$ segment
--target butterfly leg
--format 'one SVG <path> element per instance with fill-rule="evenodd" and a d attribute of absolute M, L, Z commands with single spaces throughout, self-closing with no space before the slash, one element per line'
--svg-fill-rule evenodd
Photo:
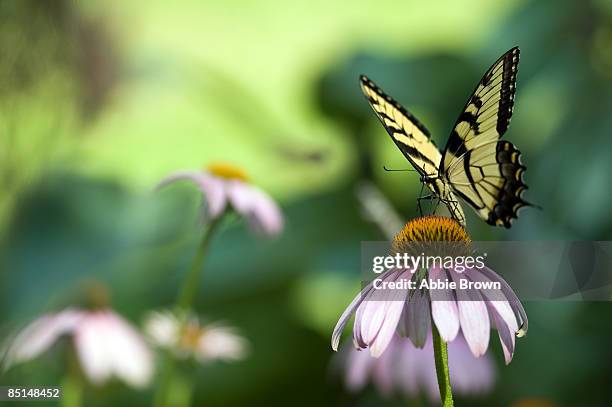
<path fill-rule="evenodd" d="M 420 217 L 421 216 L 423 216 L 423 212 L 421 204 L 422 199 L 423 200 L 427 200 L 431 201 L 434 197 L 435 199 L 435 195 L 431 194 L 430 195 L 422 196 L 421 195 L 418 199 L 417 197 L 417 205 Z"/>
<path fill-rule="evenodd" d="M 421 201 L 423 198 L 423 192 L 424 186 L 425 185 L 421 184 L 421 189 L 419 193 L 419 198 L 417 198 L 417 206 L 419 214 L 419 216 L 422 216 L 422 212 Z"/>
<path fill-rule="evenodd" d="M 448 208 L 451 214 L 451 217 L 456 220 L 460 223 L 464 223 L 466 219 L 460 219 L 457 215 L 457 213 L 461 213 L 459 207 L 459 202 L 456 200 L 450 200 L 439 198 L 438 203 L 444 203 Z"/>
<path fill-rule="evenodd" d="M 430 201 L 435 198 L 436 198 L 436 195 L 432 194 L 427 195 L 423 195 L 423 185 L 421 185 L 421 192 L 419 192 L 419 196 L 417 199 L 417 207 L 419 211 L 419 216 L 423 216 L 423 208 L 421 205 L 421 201 L 426 200 Z"/>

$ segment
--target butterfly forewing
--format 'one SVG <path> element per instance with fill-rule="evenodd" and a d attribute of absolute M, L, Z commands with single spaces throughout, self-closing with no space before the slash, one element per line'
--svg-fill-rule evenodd
<path fill-rule="evenodd" d="M 443 154 L 444 160 L 442 169 L 446 172 L 454 166 L 460 165 L 464 154 L 469 150 L 490 142 L 499 140 L 508 128 L 513 109 L 516 78 L 519 59 L 519 49 L 514 47 L 497 60 L 485 74 L 468 100 L 453 129 L 447 143 Z M 495 150 L 495 144 L 491 149 Z"/>
<path fill-rule="evenodd" d="M 372 108 L 395 143 L 416 170 L 423 176 L 435 178 L 439 172 L 442 156 L 436 145 L 430 138 L 430 134 L 424 125 L 420 122 L 401 105 L 385 93 L 367 77 L 361 76 L 360 80 L 362 91 L 367 98 Z M 462 209 L 456 197 L 447 185 L 438 179 L 426 185 L 445 203 L 452 217 L 461 223 L 465 225 L 465 217 Z"/>
<path fill-rule="evenodd" d="M 430 134 L 423 124 L 419 121 L 402 106 L 385 93 L 366 76 L 360 76 L 361 88 L 375 113 L 395 143 L 417 171 L 424 176 L 434 176 L 438 173 L 442 155 L 437 147 L 430 138 Z"/>

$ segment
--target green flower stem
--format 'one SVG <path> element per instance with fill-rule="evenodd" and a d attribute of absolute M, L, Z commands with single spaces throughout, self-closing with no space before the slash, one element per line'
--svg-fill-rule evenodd
<path fill-rule="evenodd" d="M 82 373 L 75 347 L 69 347 L 66 351 L 66 373 L 61 383 L 62 393 L 59 405 L 62 407 L 81 407 L 83 403 L 83 388 L 84 386 Z"/>
<path fill-rule="evenodd" d="M 435 324 L 432 320 L 432 329 L 433 343 L 435 366 L 442 405 L 445 407 L 451 407 L 454 405 L 450 380 L 448 360 L 447 344 L 442 340 Z"/>
<path fill-rule="evenodd" d="M 177 310 L 175 310 L 183 316 L 187 314 L 191 308 L 196 295 L 201 272 L 209 244 L 215 231 L 218 227 L 223 216 L 219 216 L 211 221 L 202 237 L 198 250 L 195 256 L 190 270 L 185 279 L 177 300 L 176 306 Z"/>
<path fill-rule="evenodd" d="M 197 252 L 192 263 L 191 268 L 186 276 L 178 295 L 175 307 L 180 327 L 179 331 L 180 333 L 187 321 L 188 315 L 196 296 L 198 285 L 207 251 L 214 233 L 221 221 L 223 215 L 212 220 L 203 235 Z M 162 366 L 159 384 L 153 400 L 153 406 L 158 407 L 163 407 L 167 405 L 172 382 L 175 371 L 175 359 L 171 351 L 167 351 Z"/>
<path fill-rule="evenodd" d="M 62 397 L 60 403 L 60 407 L 80 407 L 82 404 L 82 399 L 83 387 L 80 378 L 70 373 L 62 380 Z"/>

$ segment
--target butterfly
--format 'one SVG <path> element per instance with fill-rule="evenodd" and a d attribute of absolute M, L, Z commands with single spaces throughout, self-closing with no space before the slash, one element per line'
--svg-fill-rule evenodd
<path fill-rule="evenodd" d="M 510 227 L 513 219 L 517 219 L 519 208 L 532 205 L 521 198 L 527 187 L 522 178 L 526 168 L 521 162 L 521 152 L 511 143 L 501 139 L 508 128 L 513 110 L 519 55 L 519 47 L 514 47 L 501 56 L 485 73 L 457 119 L 443 152 L 437 148 L 425 126 L 396 101 L 386 94 L 366 76 L 360 76 L 361 88 L 372 108 L 397 146 L 420 175 L 422 183 L 434 193 L 418 199 L 420 209 L 420 199 L 437 199 L 446 205 L 453 218 L 465 226 L 465 215 L 457 197 L 468 203 L 483 220 L 492 225 Z"/>

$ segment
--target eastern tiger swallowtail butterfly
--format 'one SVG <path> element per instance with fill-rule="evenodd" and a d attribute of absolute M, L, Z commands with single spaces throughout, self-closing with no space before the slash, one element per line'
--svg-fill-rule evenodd
<path fill-rule="evenodd" d="M 414 168 L 420 173 L 422 182 L 434 193 L 427 198 L 434 197 L 446 204 L 452 216 L 461 223 L 465 225 L 465 217 L 457 196 L 473 207 L 477 214 L 489 224 L 510 227 L 513 219 L 517 218 L 519 208 L 531 205 L 522 198 L 522 194 L 527 187 L 522 179 L 526 168 L 520 161 L 521 152 L 511 143 L 501 139 L 509 125 L 513 109 L 520 49 L 516 46 L 504 54 L 490 67 L 479 82 L 458 118 L 442 154 L 430 138 L 430 134 L 423 124 L 364 75 L 360 77 L 361 88 L 372 108 L 395 143 Z"/>

